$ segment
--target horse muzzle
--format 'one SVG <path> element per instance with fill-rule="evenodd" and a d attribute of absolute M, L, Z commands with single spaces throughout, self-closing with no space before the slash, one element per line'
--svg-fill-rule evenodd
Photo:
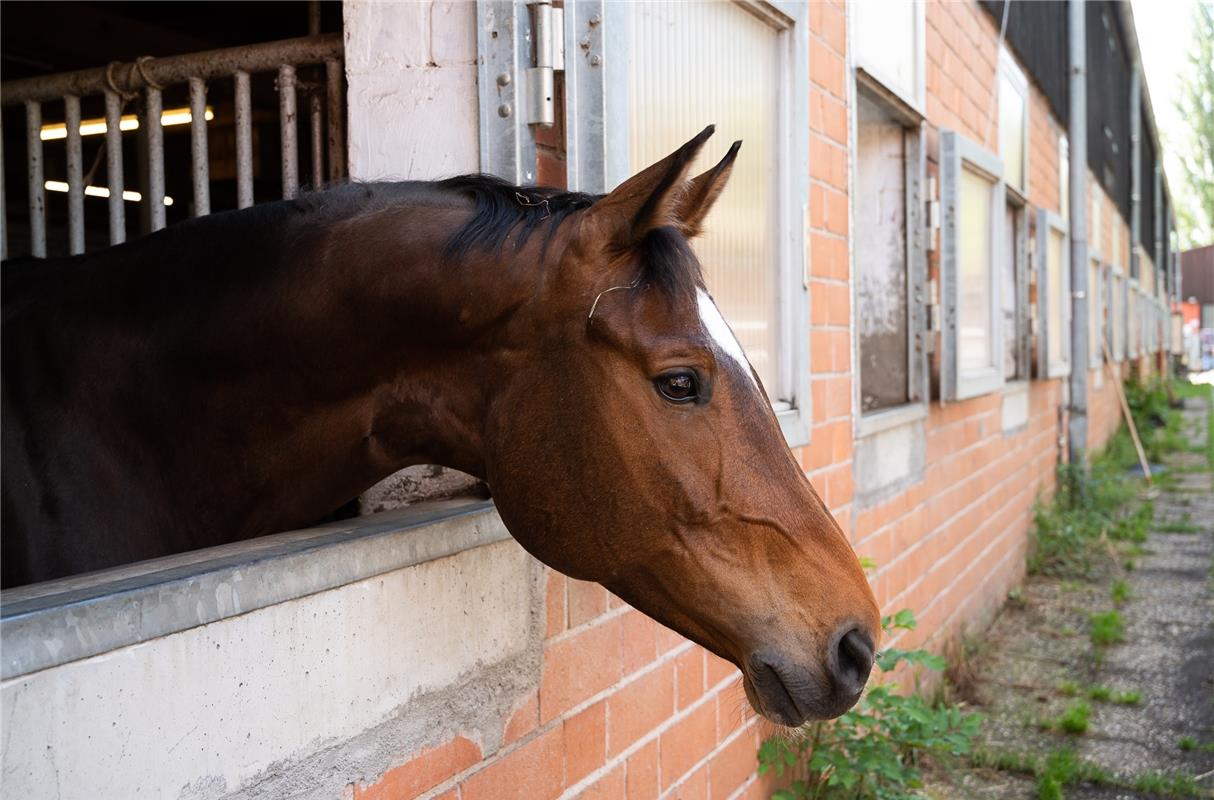
<path fill-rule="evenodd" d="M 857 627 L 849 626 L 839 630 L 830 639 L 820 668 L 814 669 L 799 663 L 781 650 L 769 649 L 758 650 L 752 654 L 744 671 L 744 687 L 751 703 L 760 714 L 779 724 L 794 727 L 810 721 L 834 718 L 844 713 L 857 702 L 868 679 L 874 660 L 874 647 L 869 636 Z"/>

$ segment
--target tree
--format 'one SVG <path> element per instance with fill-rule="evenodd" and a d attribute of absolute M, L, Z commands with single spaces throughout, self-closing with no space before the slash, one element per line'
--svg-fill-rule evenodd
<path fill-rule="evenodd" d="M 1214 2 L 1200 2 L 1195 5 L 1192 39 L 1187 59 L 1188 70 L 1182 76 L 1177 106 L 1180 116 L 1191 125 L 1188 135 L 1180 141 L 1181 167 L 1185 191 L 1176 206 L 1177 223 L 1183 248 L 1214 243 Z"/>

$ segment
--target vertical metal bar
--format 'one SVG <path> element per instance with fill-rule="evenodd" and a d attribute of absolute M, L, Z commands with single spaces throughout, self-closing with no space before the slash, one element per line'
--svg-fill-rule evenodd
<path fill-rule="evenodd" d="M 148 163 L 147 192 L 142 199 L 147 208 L 150 230 L 154 232 L 166 227 L 165 196 L 165 184 L 162 115 L 162 98 L 160 90 L 148 87 L 146 91 L 145 116 L 142 127 L 146 127 L 146 136 Z"/>
<path fill-rule="evenodd" d="M 1068 425 L 1068 451 L 1070 464 L 1086 466 L 1088 419 L 1088 369 L 1090 361 L 1089 326 L 1090 308 L 1088 278 L 1089 262 L 1088 258 L 1086 197 L 1088 192 L 1087 175 L 1086 19 L 1084 0 L 1069 0 L 1069 179 L 1071 306 L 1071 339 L 1070 410 Z"/>
<path fill-rule="evenodd" d="M 209 177 L 209 159 L 205 113 L 206 109 L 206 87 L 203 79 L 191 77 L 188 82 L 191 119 L 191 163 L 193 186 L 193 216 L 202 216 L 210 213 Z"/>
<path fill-rule="evenodd" d="M 315 36 L 319 35 L 321 30 L 321 5 L 320 0 L 309 0 L 308 5 L 308 36 Z"/>
<path fill-rule="evenodd" d="M 242 209 L 250 206 L 254 203 L 251 123 L 250 77 L 248 73 L 243 71 L 235 71 L 235 122 L 236 144 L 237 200 L 237 207 Z"/>
<path fill-rule="evenodd" d="M 43 151 L 41 138 L 42 114 L 40 103 L 28 100 L 25 104 L 26 112 L 27 159 L 31 247 L 31 254 L 36 257 L 46 258 L 46 231 Z"/>
<path fill-rule="evenodd" d="M 82 163 L 82 148 L 80 132 L 81 113 L 79 96 L 65 94 L 66 156 L 68 190 L 69 254 L 74 255 L 84 253 L 84 181 Z"/>
<path fill-rule="evenodd" d="M 105 91 L 106 143 L 106 169 L 109 194 L 108 203 L 110 244 L 115 245 L 125 241 L 124 175 L 123 154 L 120 124 L 121 120 L 121 98 L 112 91 Z"/>
<path fill-rule="evenodd" d="M 0 261 L 8 258 L 8 238 L 7 209 L 5 191 L 5 179 L 3 145 L 2 114 L 0 117 Z"/>
<path fill-rule="evenodd" d="M 322 104 L 318 91 L 309 91 L 311 137 L 311 183 L 314 188 L 318 188 L 324 184 L 324 136 L 322 132 Z"/>
<path fill-rule="evenodd" d="M 292 199 L 298 194 L 298 164 L 296 119 L 297 115 L 295 87 L 296 83 L 295 68 L 291 65 L 280 65 L 278 75 L 278 87 L 280 111 L 281 149 L 283 195 L 284 199 Z"/>
<path fill-rule="evenodd" d="M 343 121 L 344 117 L 344 77 L 341 62 L 335 59 L 326 59 L 325 65 L 326 71 L 328 143 L 329 180 L 336 180 L 345 176 L 345 150 Z"/>

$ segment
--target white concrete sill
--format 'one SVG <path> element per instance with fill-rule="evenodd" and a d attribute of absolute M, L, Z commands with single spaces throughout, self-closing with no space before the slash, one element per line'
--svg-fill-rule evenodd
<path fill-rule="evenodd" d="M 928 407 L 926 403 L 914 403 L 900 406 L 890 409 L 864 414 L 859 417 L 856 433 L 857 438 L 866 438 L 897 427 L 908 425 L 928 417 Z"/>
<path fill-rule="evenodd" d="M 6 680 L 267 607 L 509 538 L 508 534 L 491 501 L 469 498 L 421 503 L 408 508 L 168 557 L 0 592 L 0 678 Z"/>

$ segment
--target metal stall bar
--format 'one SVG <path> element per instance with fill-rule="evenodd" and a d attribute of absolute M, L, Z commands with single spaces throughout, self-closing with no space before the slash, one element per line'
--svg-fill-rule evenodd
<path fill-rule="evenodd" d="M 310 90 L 308 96 L 310 107 L 311 159 L 311 184 L 314 189 L 321 187 L 324 183 L 324 136 L 322 130 L 322 105 L 318 90 Z"/>
<path fill-rule="evenodd" d="M 296 101 L 296 78 L 294 66 L 287 64 L 279 65 L 277 87 L 279 98 L 283 199 L 292 199 L 298 194 L 298 164 L 296 118 L 297 114 Z"/>
<path fill-rule="evenodd" d="M 165 86 L 185 82 L 194 77 L 204 80 L 229 77 L 239 71 L 253 73 L 277 70 L 282 64 L 318 64 L 331 59 L 339 64 L 343 49 L 342 36 L 339 32 L 313 37 L 304 37 L 256 45 L 249 45 L 170 57 L 141 60 L 137 70 L 128 69 L 126 65 L 117 65 L 108 69 L 111 76 L 122 75 L 125 86 L 116 87 L 125 91 L 141 89 L 145 86 Z M 98 94 L 107 89 L 107 68 L 101 67 L 66 73 L 3 82 L 2 103 L 7 106 L 32 101 L 45 102 L 71 93 L 79 96 Z"/>
<path fill-rule="evenodd" d="M 66 160 L 68 183 L 69 249 L 69 254 L 76 255 L 84 252 L 84 180 L 82 162 L 82 147 L 80 131 L 81 120 L 80 99 L 74 95 L 68 95 L 64 97 L 66 133 Z"/>
<path fill-rule="evenodd" d="M 253 179 L 250 77 L 248 72 L 239 69 L 235 74 L 235 120 L 236 152 L 237 196 L 237 207 L 241 209 L 252 206 L 254 202 Z"/>
<path fill-rule="evenodd" d="M 8 258 L 8 237 L 7 210 L 5 190 L 5 181 L 2 125 L 0 125 L 0 261 Z"/>
<path fill-rule="evenodd" d="M 345 104 L 344 97 L 344 85 L 341 62 L 335 58 L 326 58 L 325 63 L 326 74 L 328 137 L 329 180 L 337 180 L 345 175 L 345 152 L 343 118 Z"/>
<path fill-rule="evenodd" d="M 158 231 L 166 226 L 165 195 L 165 182 L 162 116 L 163 111 L 161 90 L 149 87 L 145 94 L 145 112 L 142 127 L 145 131 L 147 162 L 146 195 L 142 198 L 147 207 L 149 232 Z"/>
<path fill-rule="evenodd" d="M 105 136 L 107 181 L 108 189 L 109 235 L 111 246 L 125 242 L 124 173 L 122 142 L 120 125 L 121 121 L 122 99 L 117 93 L 107 90 L 105 94 L 105 109 L 106 127 Z"/>
<path fill-rule="evenodd" d="M 42 119 L 41 103 L 31 100 L 25 102 L 26 114 L 26 125 L 31 254 L 36 257 L 45 258 L 47 253 L 46 248 L 46 228 L 43 150 L 41 137 Z"/>
<path fill-rule="evenodd" d="M 202 216 L 210 213 L 209 175 L 209 162 L 205 111 L 206 113 L 206 86 L 201 78 L 190 78 L 188 83 L 191 120 L 191 164 L 193 183 L 193 216 Z"/>

